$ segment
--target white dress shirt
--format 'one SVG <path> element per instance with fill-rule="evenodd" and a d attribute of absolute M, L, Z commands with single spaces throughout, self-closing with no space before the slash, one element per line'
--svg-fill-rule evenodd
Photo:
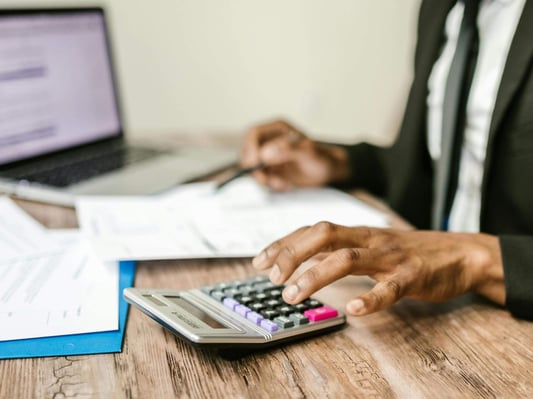
<path fill-rule="evenodd" d="M 488 136 L 492 114 L 507 55 L 526 0 L 481 0 L 477 22 L 479 37 L 479 53 L 467 105 L 464 137 L 461 151 L 457 191 L 454 198 L 449 219 L 449 231 L 479 232 L 480 226 L 481 189 Z M 446 41 L 440 57 L 434 65 L 428 83 L 429 93 L 427 98 L 428 114 L 428 145 L 430 154 L 434 162 L 439 159 L 441 151 L 442 123 L 442 111 L 446 81 L 456 46 L 465 5 L 458 1 L 448 15 L 445 26 Z"/>

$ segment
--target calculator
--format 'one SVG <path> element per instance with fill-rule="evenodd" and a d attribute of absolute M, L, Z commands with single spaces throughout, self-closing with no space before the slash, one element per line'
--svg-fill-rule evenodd
<path fill-rule="evenodd" d="M 128 288 L 124 290 L 124 299 L 166 328 L 195 346 L 215 348 L 220 350 L 229 349 L 239 349 L 250 350 L 259 349 L 331 331 L 342 327 L 345 323 L 345 316 L 336 309 L 311 298 L 295 305 L 284 302 L 281 294 L 284 286 L 273 284 L 266 275 L 247 279 L 220 283 L 186 291 Z"/>

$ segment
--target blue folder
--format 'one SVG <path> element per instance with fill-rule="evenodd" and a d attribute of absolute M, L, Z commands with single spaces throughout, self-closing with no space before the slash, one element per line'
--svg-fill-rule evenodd
<path fill-rule="evenodd" d="M 128 309 L 128 305 L 122 295 L 123 289 L 133 286 L 135 267 L 135 261 L 119 262 L 119 329 L 114 331 L 81 334 L 8 341 L 0 342 L 0 359 L 26 358 L 33 357 L 81 355 L 120 352 L 122 348 Z"/>

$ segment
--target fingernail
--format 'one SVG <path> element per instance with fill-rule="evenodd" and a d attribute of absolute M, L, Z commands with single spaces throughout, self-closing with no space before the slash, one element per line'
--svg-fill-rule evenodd
<path fill-rule="evenodd" d="M 299 287 L 296 285 L 288 285 L 283 292 L 283 294 L 284 298 L 290 301 L 294 301 L 298 295 L 299 291 Z"/>
<path fill-rule="evenodd" d="M 348 303 L 347 308 L 348 312 L 351 314 L 361 314 L 365 309 L 365 305 L 362 299 L 356 299 Z"/>
<path fill-rule="evenodd" d="M 281 272 L 279 266 L 276 264 L 274 264 L 271 271 L 270 275 L 270 279 L 273 283 L 277 283 L 281 276 Z"/>
<path fill-rule="evenodd" d="M 254 258 L 253 257 L 252 264 L 254 268 L 260 268 L 261 264 L 266 260 L 266 255 L 265 251 L 262 251 L 261 253 Z"/>

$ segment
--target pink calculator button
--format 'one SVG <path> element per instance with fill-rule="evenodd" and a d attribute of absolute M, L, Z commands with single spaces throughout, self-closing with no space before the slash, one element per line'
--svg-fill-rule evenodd
<path fill-rule="evenodd" d="M 304 314 L 310 321 L 315 322 L 327 319 L 336 317 L 338 315 L 338 311 L 335 309 L 328 306 L 323 306 L 321 307 L 305 311 Z"/>

